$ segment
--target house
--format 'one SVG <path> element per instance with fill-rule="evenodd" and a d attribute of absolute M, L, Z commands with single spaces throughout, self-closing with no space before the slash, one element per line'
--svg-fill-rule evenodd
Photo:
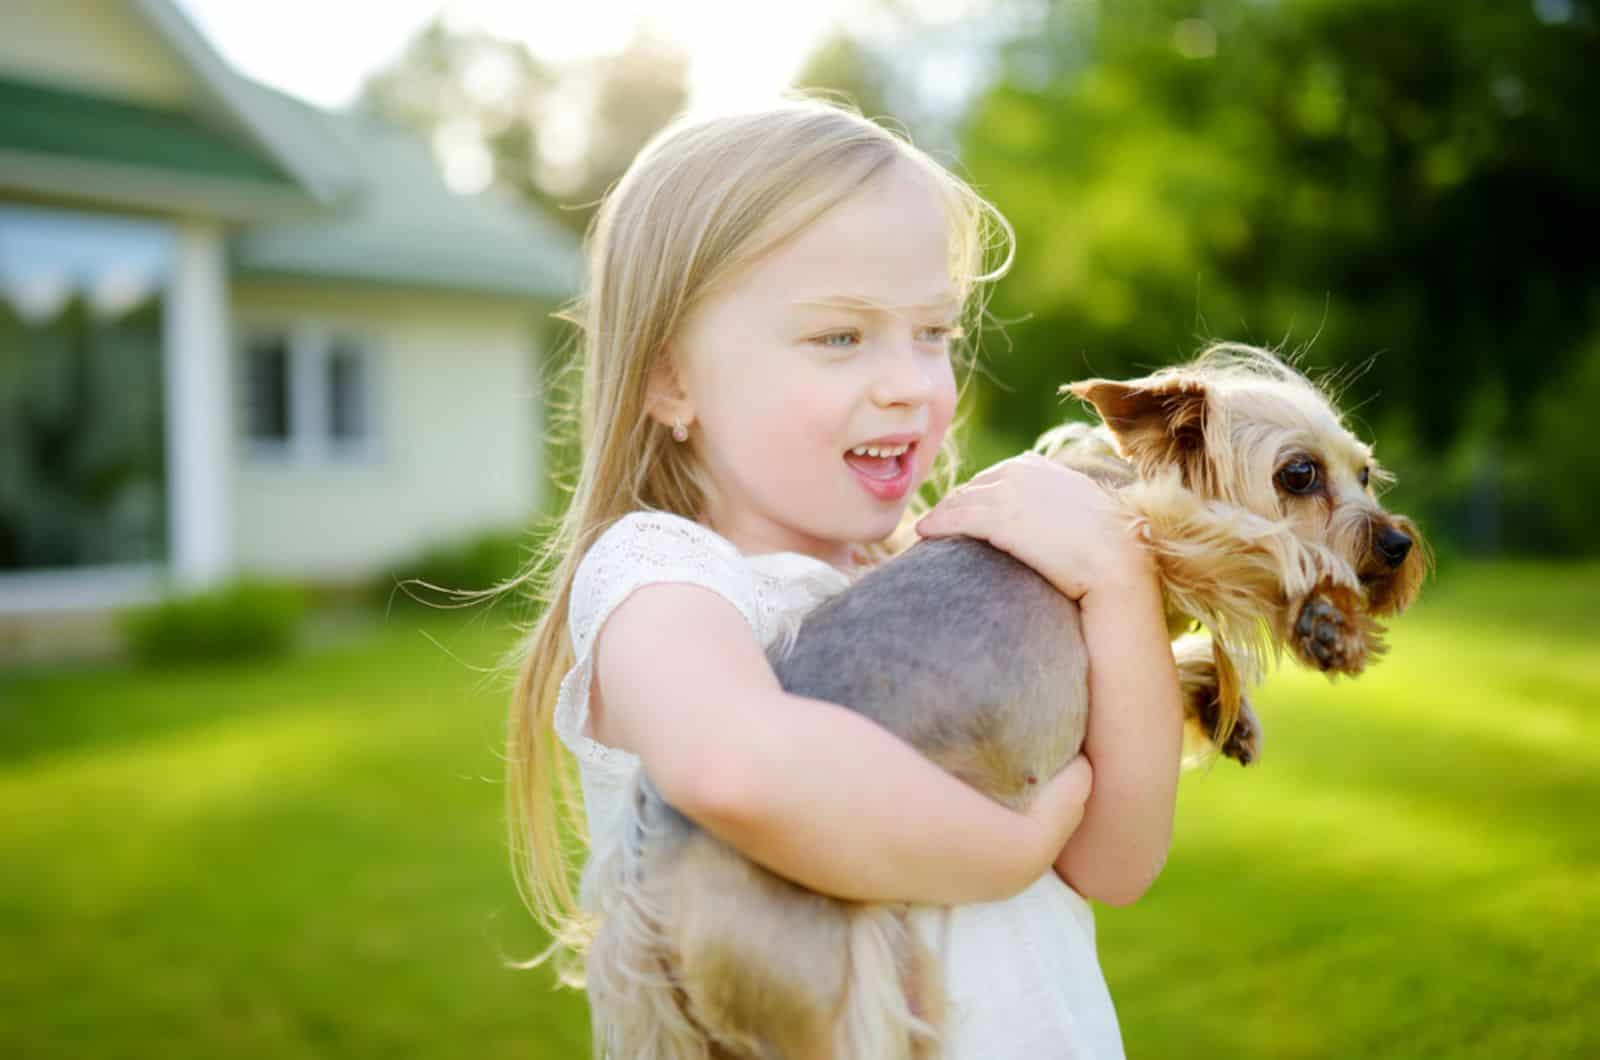
<path fill-rule="evenodd" d="M 397 557 L 476 529 L 524 523 L 541 503 L 539 344 L 549 312 L 574 293 L 581 268 L 575 239 L 551 221 L 494 194 L 465 197 L 450 193 L 420 140 L 374 119 L 322 111 L 248 80 L 228 67 L 170 0 L 11 0 L 0 8 L 0 618 L 100 611 L 247 573 L 346 582 L 381 572 Z"/>

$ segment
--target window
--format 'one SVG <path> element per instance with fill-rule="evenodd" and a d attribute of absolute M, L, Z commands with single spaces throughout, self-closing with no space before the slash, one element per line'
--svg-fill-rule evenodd
<path fill-rule="evenodd" d="M 328 395 L 328 433 L 330 438 L 341 444 L 360 443 L 366 436 L 366 402 L 365 358 L 363 350 L 347 340 L 339 340 L 330 347 L 326 360 Z"/>
<path fill-rule="evenodd" d="M 289 346 L 285 335 L 260 338 L 247 347 L 245 370 L 246 391 L 245 426 L 247 438 L 285 444 L 289 438 Z"/>
<path fill-rule="evenodd" d="M 162 337 L 166 286 L 171 281 L 174 237 L 167 225 L 141 219 L 0 203 L 0 584 L 14 572 L 159 563 L 167 557 L 167 449 Z"/>
<path fill-rule="evenodd" d="M 242 428 L 249 450 L 259 456 L 319 461 L 368 457 L 374 454 L 374 378 L 372 349 L 358 337 L 298 325 L 278 331 L 257 333 L 245 344 L 242 368 Z"/>

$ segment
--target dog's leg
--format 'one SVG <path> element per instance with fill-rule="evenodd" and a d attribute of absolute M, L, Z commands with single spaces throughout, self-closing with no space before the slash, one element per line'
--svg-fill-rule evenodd
<path fill-rule="evenodd" d="M 942 1018 L 942 984 L 938 966 L 900 907 L 839 901 L 809 891 L 766 871 L 707 833 L 696 830 L 669 864 L 655 866 L 655 882 L 669 893 L 664 920 L 675 978 L 688 1016 L 712 1044 L 741 1060 L 904 1060 L 934 1055 L 932 1034 Z"/>
<path fill-rule="evenodd" d="M 832 1032 L 848 986 L 849 917 L 841 903 L 807 892 L 753 864 L 707 833 L 697 832 L 685 845 L 682 857 L 671 866 L 672 897 L 666 921 L 677 979 L 692 1020 L 731 1055 L 751 1060 L 781 1057 L 797 1060 L 825 1060 L 831 1054 Z"/>
<path fill-rule="evenodd" d="M 1237 671 L 1222 647 L 1207 634 L 1187 634 L 1174 642 L 1173 647 L 1187 719 L 1198 731 L 1203 742 L 1243 765 L 1248 765 L 1260 758 L 1262 739 L 1261 726 L 1239 684 Z"/>

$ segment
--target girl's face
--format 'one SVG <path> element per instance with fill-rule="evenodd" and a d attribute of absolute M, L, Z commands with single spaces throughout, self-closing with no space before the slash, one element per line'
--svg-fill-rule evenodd
<path fill-rule="evenodd" d="M 684 323 L 673 343 L 682 400 L 672 407 L 694 423 L 690 442 L 713 483 L 708 515 L 712 526 L 748 554 L 794 550 L 846 567 L 851 544 L 879 541 L 892 533 L 918 485 L 926 478 L 953 416 L 957 391 L 948 347 L 960 305 L 947 268 L 947 220 L 933 186 L 909 163 L 898 160 L 851 196 L 711 294 Z"/>

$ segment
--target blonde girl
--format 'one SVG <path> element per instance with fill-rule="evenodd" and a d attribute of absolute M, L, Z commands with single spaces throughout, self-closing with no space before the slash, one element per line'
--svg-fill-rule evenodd
<path fill-rule="evenodd" d="M 603 203 L 587 240 L 588 276 L 577 319 L 582 327 L 581 472 L 549 556 L 548 607 L 525 642 L 509 718 L 509 820 L 525 900 L 562 949 L 581 955 L 607 905 L 606 869 L 626 851 L 632 784 L 641 766 L 671 805 L 757 863 L 812 890 L 851 900 L 955 905 L 942 958 L 951 1011 L 938 1043 L 945 1058 L 1120 1057 L 1123 1047 L 1095 954 L 1089 898 L 1120 904 L 1135 900 L 1157 876 L 1169 843 L 1180 746 L 1180 700 L 1153 568 L 1087 477 L 1036 459 L 1005 461 L 950 495 L 921 522 L 920 532 L 981 537 L 1030 564 L 1082 607 L 1093 706 L 1083 754 L 1046 785 L 1025 815 L 1005 808 L 945 773 L 886 731 L 847 708 L 784 693 L 763 652 L 797 617 L 891 548 L 918 487 L 950 449 L 960 325 L 1010 258 L 987 270 L 1004 220 L 970 188 L 900 137 L 842 107 L 801 99 L 746 113 L 674 124 L 651 141 Z M 639 1016 L 591 983 L 597 1056 L 678 1055 L 660 1040 L 644 1046 L 628 1024 Z M 586 836 L 590 855 L 575 894 L 568 859 Z"/>

